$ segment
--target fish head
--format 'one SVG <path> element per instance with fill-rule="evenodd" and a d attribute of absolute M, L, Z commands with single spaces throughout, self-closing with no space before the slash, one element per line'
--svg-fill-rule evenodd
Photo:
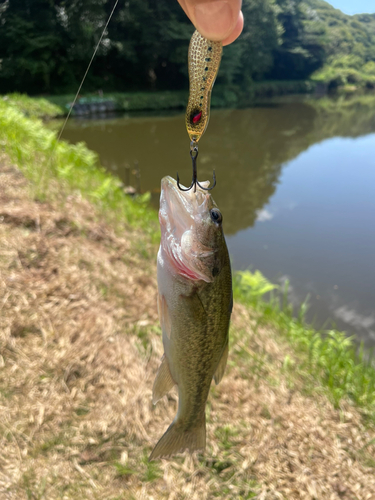
<path fill-rule="evenodd" d="M 202 280 L 206 282 L 212 282 L 221 271 L 227 252 L 222 226 L 222 215 L 212 197 L 208 192 L 201 189 L 197 185 L 195 193 L 193 188 L 188 191 L 182 191 L 178 188 L 176 180 L 169 176 L 162 179 L 159 218 L 161 229 L 161 250 L 165 256 L 166 264 L 171 272 L 185 278 L 192 280 Z M 209 182 L 201 183 L 204 187 L 208 187 Z"/>

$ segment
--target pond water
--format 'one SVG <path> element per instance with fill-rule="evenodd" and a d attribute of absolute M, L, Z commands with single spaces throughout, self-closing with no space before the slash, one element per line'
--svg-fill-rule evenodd
<path fill-rule="evenodd" d="M 273 282 L 290 281 L 290 300 L 298 306 L 309 296 L 310 306 L 307 319 L 317 327 L 334 326 L 365 341 L 366 346 L 375 345 L 375 99 L 366 96 L 350 101 L 321 100 L 270 102 L 244 110 L 213 110 L 207 131 L 200 143 L 198 170 L 200 180 L 210 179 L 214 168 L 218 183 L 212 195 L 223 213 L 225 231 L 234 269 L 258 269 Z M 136 164 L 140 170 L 140 186 L 142 191 L 151 191 L 153 204 L 157 207 L 161 177 L 179 172 L 182 183 L 191 183 L 191 164 L 183 111 L 165 116 L 125 116 L 102 119 L 71 119 L 62 137 L 72 142 L 85 141 L 90 149 L 97 151 L 103 166 L 135 186 L 137 182 L 133 174 Z"/>

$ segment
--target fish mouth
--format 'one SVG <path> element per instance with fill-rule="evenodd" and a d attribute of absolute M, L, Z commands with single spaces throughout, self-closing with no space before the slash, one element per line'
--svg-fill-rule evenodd
<path fill-rule="evenodd" d="M 199 242 L 196 236 L 196 227 L 201 223 L 209 211 L 210 195 L 197 187 L 196 192 L 192 189 L 188 191 L 182 191 L 178 188 L 176 180 L 169 176 L 162 178 L 159 217 L 161 232 L 161 246 L 164 250 L 170 264 L 177 274 L 189 279 L 196 280 L 212 281 L 212 277 L 205 274 L 201 268 L 199 261 L 199 257 L 203 254 L 207 255 L 212 249 L 202 246 Z"/>
<path fill-rule="evenodd" d="M 169 176 L 162 178 L 161 185 L 161 192 L 159 218 L 161 225 L 166 223 L 170 232 L 179 233 L 181 229 L 185 230 L 189 226 L 193 225 L 193 214 L 191 202 L 189 204 L 189 195 L 190 191 L 184 192 L 178 188 L 176 180 Z"/>
<path fill-rule="evenodd" d="M 159 216 L 161 224 L 167 222 L 172 227 L 173 225 L 175 232 L 179 233 L 180 230 L 187 230 L 197 221 L 197 217 L 202 216 L 207 212 L 210 195 L 201 190 L 198 185 L 195 193 L 193 188 L 187 191 L 182 191 L 178 188 L 176 180 L 169 176 L 162 178 L 161 185 L 160 209 Z M 208 182 L 200 183 L 205 187 Z"/>

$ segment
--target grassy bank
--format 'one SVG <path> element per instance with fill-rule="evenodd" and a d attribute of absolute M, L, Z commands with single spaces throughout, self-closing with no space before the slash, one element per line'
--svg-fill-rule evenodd
<path fill-rule="evenodd" d="M 304 320 L 307 304 L 302 304 L 297 314 L 293 307 L 288 301 L 288 285 L 280 292 L 279 287 L 270 283 L 258 271 L 253 274 L 246 272 L 239 272 L 235 275 L 234 284 L 234 295 L 236 299 L 259 313 L 259 325 L 272 324 L 287 338 L 295 351 L 303 354 L 303 362 L 297 366 L 285 359 L 285 367 L 299 371 L 306 381 L 305 390 L 315 390 L 317 383 L 326 390 L 335 406 L 339 407 L 342 398 L 351 398 L 358 407 L 362 408 L 371 421 L 375 422 L 375 371 L 370 358 L 364 354 L 363 349 L 358 350 L 354 341 L 343 333 L 335 330 L 323 331 L 318 331 L 307 325 Z M 270 300 L 264 301 L 264 295 L 271 292 Z"/>
<path fill-rule="evenodd" d="M 177 397 L 175 391 L 153 408 L 150 400 L 152 384 L 162 353 L 161 332 L 157 322 L 155 264 L 158 234 L 157 217 L 142 198 L 132 201 L 123 194 L 120 184 L 98 165 L 97 156 L 81 145 L 56 144 L 55 136 L 37 120 L 28 118 L 14 105 L 0 100 L 0 242 L 0 403 L 4 416 L 0 424 L 2 451 L 0 458 L 0 492 L 3 498 L 32 499 L 118 499 L 122 498 L 241 499 L 371 499 L 375 486 L 375 430 L 374 371 L 355 351 L 352 342 L 338 332 L 329 332 L 324 336 L 303 324 L 303 309 L 296 320 L 286 300 L 280 307 L 278 300 L 264 301 L 265 294 L 278 291 L 258 273 L 239 273 L 234 280 L 235 301 L 228 368 L 221 385 L 212 388 L 207 409 L 207 453 L 148 464 L 147 457 L 153 445 L 174 417 Z"/>
<path fill-rule="evenodd" d="M 35 117 L 53 116 L 56 110 L 48 101 L 41 99 L 35 101 L 24 96 L 11 96 L 8 100 L 0 99 L 0 140 L 4 150 L 12 161 L 16 163 L 31 182 L 33 196 L 43 201 L 52 196 L 55 191 L 61 191 L 66 194 L 77 191 L 92 202 L 110 218 L 125 221 L 134 226 L 140 227 L 147 233 L 157 237 L 156 215 L 147 208 L 148 195 L 137 197 L 134 202 L 124 195 L 121 182 L 108 174 L 99 164 L 97 154 L 88 150 L 83 144 L 71 145 L 64 142 L 58 142 L 55 133 L 46 129 L 39 119 L 29 119 L 25 114 Z"/>

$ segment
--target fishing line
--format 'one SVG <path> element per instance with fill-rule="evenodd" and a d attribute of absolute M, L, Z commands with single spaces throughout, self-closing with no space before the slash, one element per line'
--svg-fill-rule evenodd
<path fill-rule="evenodd" d="M 68 112 L 67 116 L 59 133 L 57 139 L 59 141 L 67 123 L 70 117 L 72 111 L 77 99 L 91 66 L 94 59 L 101 43 L 106 30 L 113 15 L 119 1 L 120 0 L 116 0 L 115 4 L 111 12 L 103 30 L 99 40 L 96 46 L 92 56 L 79 87 L 72 103 Z"/>
<path fill-rule="evenodd" d="M 61 128 L 58 134 L 50 155 L 46 162 L 44 169 L 43 168 L 39 181 L 38 186 L 39 188 L 43 180 L 45 171 L 47 167 L 51 165 L 53 155 L 60 140 L 63 132 L 72 112 L 74 106 L 76 102 L 84 82 L 101 43 L 104 35 L 111 19 L 118 4 L 119 0 L 116 0 L 113 8 L 104 27 L 98 42 L 95 48 L 92 56 L 83 77 L 67 115 Z"/>

